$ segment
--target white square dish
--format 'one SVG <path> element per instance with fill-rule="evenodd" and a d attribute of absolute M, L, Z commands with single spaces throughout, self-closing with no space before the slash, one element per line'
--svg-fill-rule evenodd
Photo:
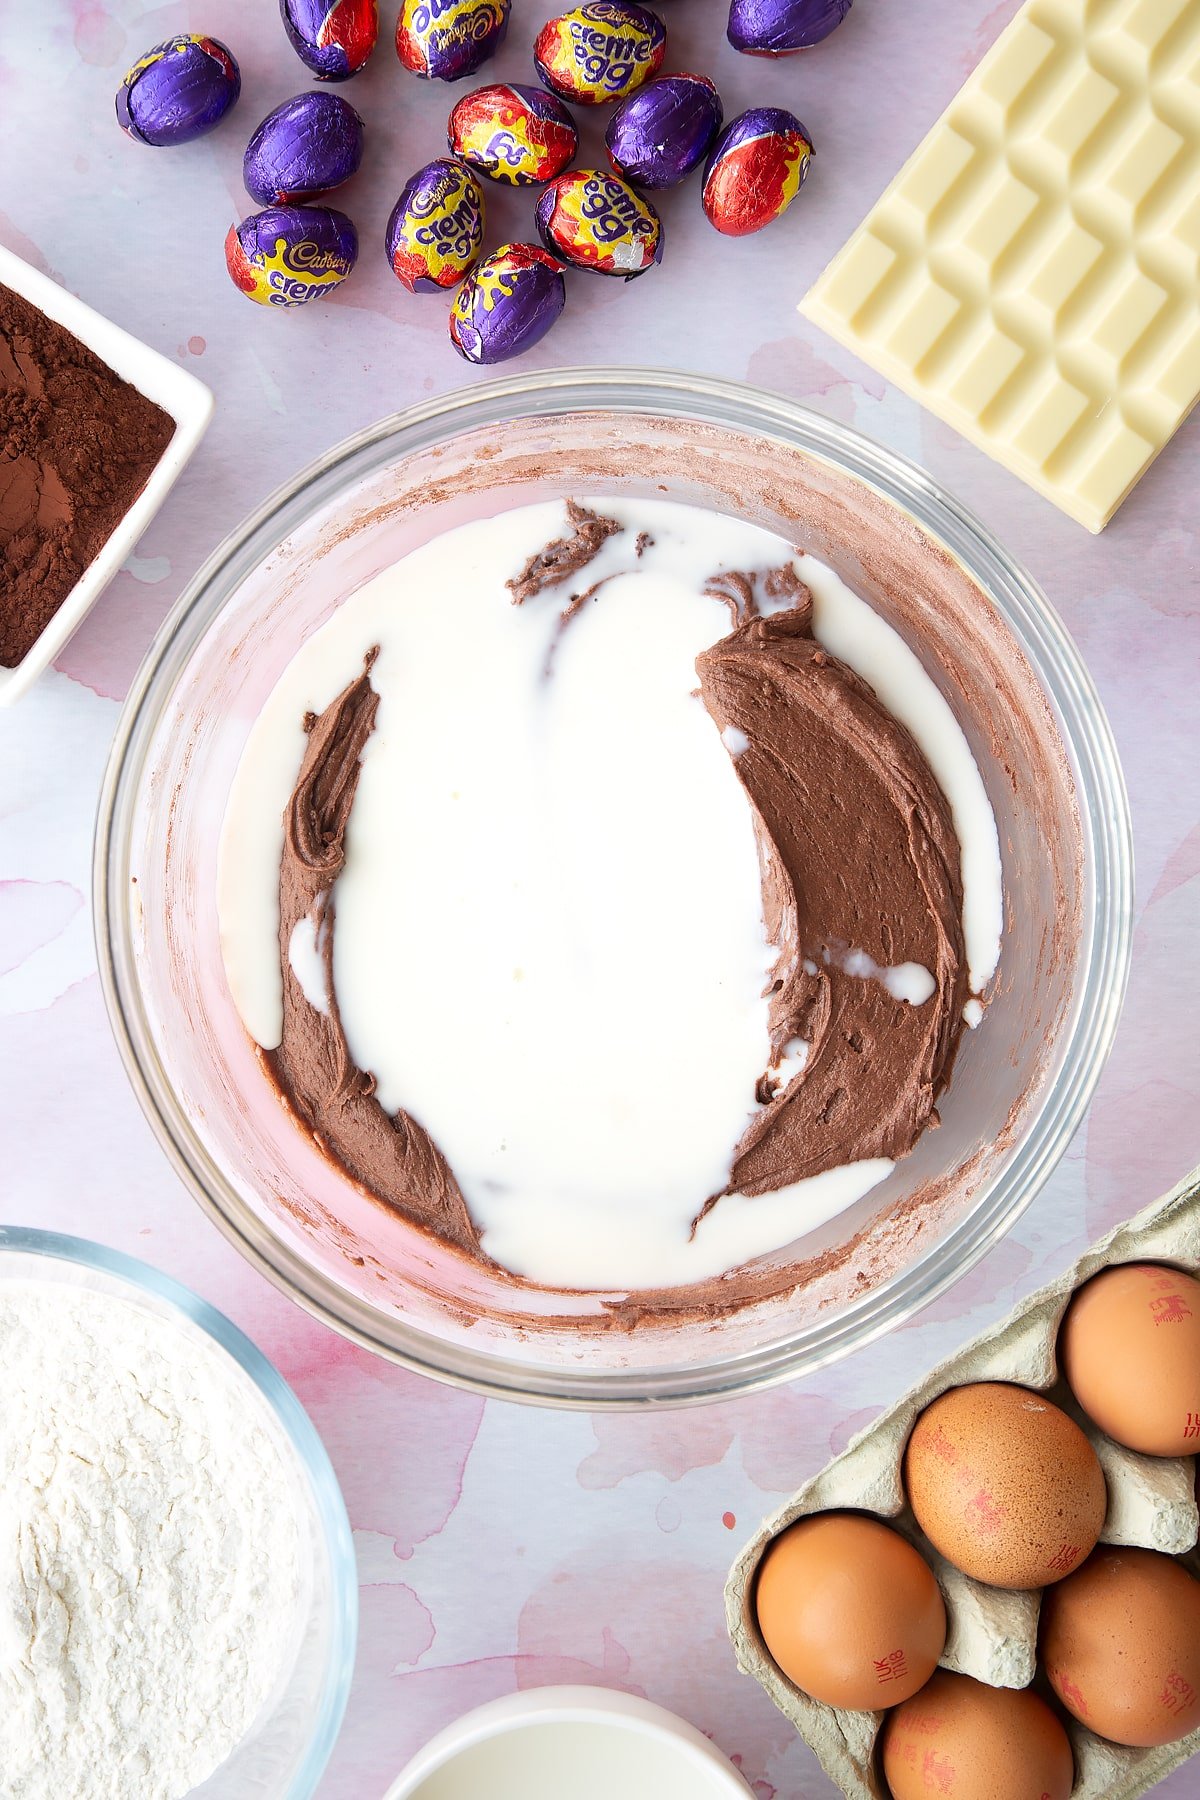
<path fill-rule="evenodd" d="M 211 419 L 214 403 L 210 390 L 199 380 L 110 321 L 0 245 L 0 284 L 14 291 L 76 337 L 116 373 L 171 416 L 176 429 L 141 492 L 19 664 L 0 670 L 0 707 L 17 700 L 60 652 L 133 548 L 189 460 Z"/>

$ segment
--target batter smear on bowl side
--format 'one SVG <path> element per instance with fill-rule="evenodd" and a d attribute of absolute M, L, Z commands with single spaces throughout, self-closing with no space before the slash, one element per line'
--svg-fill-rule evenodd
<path fill-rule="evenodd" d="M 589 1291 L 698 1287 L 802 1236 L 874 1188 L 932 1123 L 966 1022 L 996 969 L 1002 914 L 996 824 L 968 744 L 941 694 L 901 637 L 823 565 L 756 527 L 678 504 L 621 499 L 529 506 L 449 531 L 358 590 L 291 661 L 253 728 L 230 799 L 220 857 L 221 938 L 234 1001 L 287 1108 L 355 1182 L 443 1241 L 532 1283 Z"/>

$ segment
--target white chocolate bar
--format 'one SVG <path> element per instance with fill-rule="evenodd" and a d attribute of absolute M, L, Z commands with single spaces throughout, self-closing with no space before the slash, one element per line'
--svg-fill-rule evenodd
<path fill-rule="evenodd" d="M 1090 530 L 1101 530 L 1200 395 L 1200 0 L 1028 0 L 874 208 L 801 302 L 802 312 Z"/>

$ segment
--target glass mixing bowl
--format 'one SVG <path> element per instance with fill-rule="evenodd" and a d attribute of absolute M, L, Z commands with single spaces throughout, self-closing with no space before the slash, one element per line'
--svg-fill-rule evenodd
<path fill-rule="evenodd" d="M 805 1373 L 905 1320 L 984 1254 L 1039 1191 L 1081 1120 L 1115 1031 L 1130 955 L 1132 860 L 1126 797 L 1111 735 L 1089 676 L 1045 597 L 981 526 L 914 466 L 847 429 L 790 403 L 728 383 L 658 372 L 581 370 L 517 377 L 435 399 L 382 422 L 333 450 L 270 500 L 200 570 L 155 641 L 126 703 L 103 788 L 94 867 L 100 967 L 110 1014 L 130 1078 L 162 1144 L 194 1195 L 246 1257 L 310 1311 L 366 1347 L 441 1378 L 512 1397 L 591 1407 L 713 1399 Z M 773 1291 L 751 1305 L 632 1326 L 599 1296 L 523 1292 L 438 1244 L 356 1188 L 291 1123 L 259 1068 L 228 994 L 218 942 L 214 862 L 225 801 L 250 725 L 294 650 L 360 583 L 448 526 L 537 498 L 610 492 L 660 495 L 753 519 L 819 555 L 908 637 L 958 717 L 978 760 L 997 818 L 1005 870 L 1007 919 L 1000 967 L 982 1028 L 965 1034 L 940 1121 L 879 1188 L 838 1219 L 760 1265 Z"/>
<path fill-rule="evenodd" d="M 87 1240 L 29 1228 L 0 1226 L 0 1283 L 49 1282 L 129 1299 L 187 1333 L 201 1333 L 233 1359 L 261 1397 L 263 1419 L 272 1429 L 285 1464 L 294 1468 L 302 1518 L 307 1520 L 311 1562 L 306 1599 L 297 1616 L 294 1659 L 247 1735 L 218 1769 L 190 1793 L 188 1800 L 259 1800 L 268 1793 L 284 1800 L 312 1800 L 341 1727 L 353 1674 L 358 1620 L 357 1572 L 349 1523 L 336 1477 L 317 1432 L 296 1397 L 270 1362 L 231 1322 L 186 1287 L 139 1260 Z"/>

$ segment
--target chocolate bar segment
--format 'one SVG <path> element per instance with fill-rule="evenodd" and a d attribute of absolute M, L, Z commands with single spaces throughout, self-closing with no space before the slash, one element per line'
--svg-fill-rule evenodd
<path fill-rule="evenodd" d="M 1028 0 L 878 203 L 800 304 L 802 312 L 1092 531 L 1100 531 L 1194 404 L 1200 389 L 1200 0 Z"/>

